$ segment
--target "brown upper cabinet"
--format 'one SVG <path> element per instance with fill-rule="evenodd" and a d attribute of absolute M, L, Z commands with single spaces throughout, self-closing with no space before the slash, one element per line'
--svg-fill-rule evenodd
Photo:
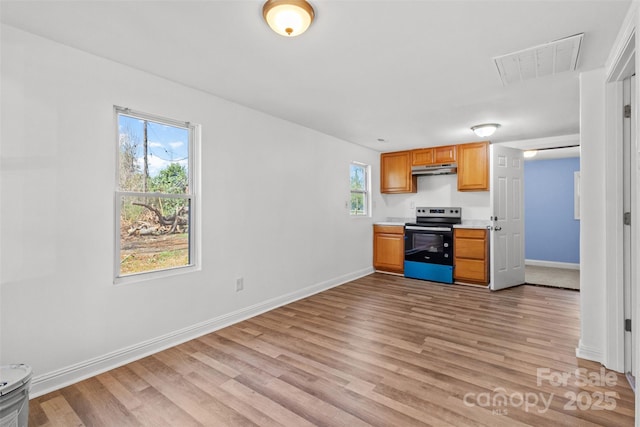
<path fill-rule="evenodd" d="M 457 148 L 454 144 L 450 146 L 443 146 L 434 148 L 435 164 L 451 163 L 455 162 L 457 157 Z"/>
<path fill-rule="evenodd" d="M 422 166 L 447 163 L 451 163 L 456 161 L 456 145 L 452 145 L 448 146 L 435 147 L 412 150 L 412 166 Z"/>
<path fill-rule="evenodd" d="M 458 169 L 457 173 L 458 181 L 458 191 L 489 191 L 489 166 L 490 162 L 489 153 L 489 141 L 480 142 L 458 145 L 457 148 L 457 159 Z"/>
<path fill-rule="evenodd" d="M 417 189 L 417 176 L 411 173 L 412 166 L 424 166 L 451 163 L 457 163 L 458 191 L 489 191 L 489 141 L 458 145 L 433 147 L 386 153 L 381 153 L 381 193 L 415 193 Z"/>
<path fill-rule="evenodd" d="M 412 158 L 412 166 L 418 166 L 429 165 L 434 163 L 434 148 L 425 148 L 421 149 L 411 150 Z"/>
<path fill-rule="evenodd" d="M 381 154 L 381 193 L 415 193 L 417 190 L 417 177 L 411 175 L 412 157 L 412 151 L 401 151 Z"/>

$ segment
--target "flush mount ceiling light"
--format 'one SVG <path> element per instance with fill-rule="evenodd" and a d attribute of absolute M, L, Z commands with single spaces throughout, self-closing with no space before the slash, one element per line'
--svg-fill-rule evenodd
<path fill-rule="evenodd" d="M 523 152 L 524 159 L 525 158 L 532 158 L 536 156 L 537 154 L 537 150 L 527 150 Z"/>
<path fill-rule="evenodd" d="M 268 0 L 263 7 L 263 17 L 272 30 L 281 35 L 290 37 L 297 36 L 305 32 L 311 24 L 315 15 L 313 7 L 306 0 Z"/>
<path fill-rule="evenodd" d="M 500 127 L 500 125 L 495 123 L 489 123 L 487 124 L 482 124 L 471 127 L 471 129 L 478 137 L 482 137 L 482 138 L 490 136 Z"/>

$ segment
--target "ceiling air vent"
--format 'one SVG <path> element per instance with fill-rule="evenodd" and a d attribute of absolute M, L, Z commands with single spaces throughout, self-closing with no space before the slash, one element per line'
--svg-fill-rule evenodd
<path fill-rule="evenodd" d="M 563 72 L 576 70 L 581 45 L 584 33 L 576 35 L 493 58 L 504 85 L 556 74 Z"/>

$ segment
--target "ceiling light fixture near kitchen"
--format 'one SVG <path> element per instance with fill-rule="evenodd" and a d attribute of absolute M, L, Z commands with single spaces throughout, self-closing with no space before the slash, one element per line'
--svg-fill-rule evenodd
<path fill-rule="evenodd" d="M 482 138 L 490 136 L 494 134 L 496 130 L 500 127 L 500 124 L 492 123 L 488 123 L 486 124 L 482 124 L 470 127 L 471 129 L 477 136 Z"/>
<path fill-rule="evenodd" d="M 315 16 L 313 7 L 306 0 L 268 0 L 263 7 L 263 16 L 268 25 L 277 33 L 284 36 L 297 36 L 305 32 L 311 24 Z"/>
<path fill-rule="evenodd" d="M 536 156 L 537 154 L 537 150 L 527 150 L 523 152 L 524 159 L 525 158 L 532 158 Z"/>

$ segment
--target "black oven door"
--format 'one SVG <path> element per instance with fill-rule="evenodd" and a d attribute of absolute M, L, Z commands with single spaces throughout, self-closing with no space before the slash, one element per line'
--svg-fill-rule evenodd
<path fill-rule="evenodd" d="M 445 265 L 453 265 L 453 232 L 451 228 L 442 227 L 407 226 L 405 229 L 405 261 L 409 261 Z"/>

